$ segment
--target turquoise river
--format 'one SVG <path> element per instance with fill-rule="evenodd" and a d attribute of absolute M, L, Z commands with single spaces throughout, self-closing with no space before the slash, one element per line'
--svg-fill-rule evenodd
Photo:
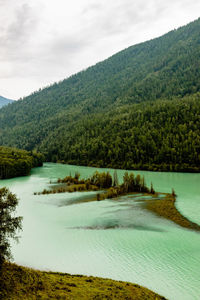
<path fill-rule="evenodd" d="M 43 167 L 33 169 L 30 176 L 23 177 L 0 181 L 0 187 L 6 186 L 20 198 L 17 214 L 23 216 L 23 230 L 20 234 L 21 237 L 18 244 L 12 243 L 12 252 L 16 263 L 38 269 L 65 272 L 73 274 L 83 274 L 109 278 L 137 283 L 146 287 L 170 299 L 182 300 L 186 299 L 196 300 L 200 299 L 200 233 L 184 229 L 165 219 L 158 217 L 142 208 L 140 197 L 132 199 L 130 195 L 123 197 L 118 200 L 110 200 L 87 202 L 80 202 L 86 198 L 91 197 L 91 192 L 81 192 L 45 195 L 34 195 L 34 193 L 49 187 L 49 182 L 78 171 L 84 179 L 93 174 L 96 168 L 83 167 L 49 163 L 45 163 Z M 171 188 L 174 188 L 178 196 L 176 204 L 180 212 L 194 222 L 200 224 L 200 174 L 170 173 L 137 171 L 133 173 L 144 175 L 148 186 L 152 182 L 156 190 L 162 192 L 171 192 Z M 117 170 L 118 176 L 121 181 L 125 170 Z"/>

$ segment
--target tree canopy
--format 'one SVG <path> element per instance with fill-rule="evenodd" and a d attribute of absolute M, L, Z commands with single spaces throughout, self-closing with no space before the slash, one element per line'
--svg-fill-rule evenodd
<path fill-rule="evenodd" d="M 20 229 L 21 229 L 21 222 L 22 218 L 20 217 L 16 217 L 14 213 L 17 205 L 18 201 L 17 197 L 6 188 L 1 188 L 0 191 L 0 270 L 2 265 L 2 264 L 6 259 L 10 259 L 12 257 L 10 247 L 10 238 L 18 239 L 17 238 L 16 232 Z"/>
<path fill-rule="evenodd" d="M 12 178 L 13 177 L 28 175 L 32 167 L 42 166 L 44 158 L 42 154 L 31 151 L 31 152 L 26 151 L 8 147 L 4 147 L 0 146 L 0 179 Z"/>

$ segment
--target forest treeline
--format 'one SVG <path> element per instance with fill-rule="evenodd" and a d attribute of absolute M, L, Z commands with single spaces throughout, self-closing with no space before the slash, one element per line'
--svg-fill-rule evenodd
<path fill-rule="evenodd" d="M 49 87 L 38 91 L 27 97 L 0 109 L 0 144 L 30 150 L 34 150 L 44 153 L 46 160 L 55 162 L 60 161 L 74 164 L 116 168 L 173 171 L 200 171 L 200 138 L 199 125 L 200 107 L 199 103 L 200 95 L 200 18 L 198 20 L 158 38 L 128 48 L 100 63 Z"/>
<path fill-rule="evenodd" d="M 7 147 L 2 147 L 1 145 L 0 150 L 0 179 L 13 178 L 13 177 L 29 175 L 31 168 L 35 167 L 42 166 L 44 158 L 42 154 L 34 152 L 35 151 L 28 152 L 28 151 Z"/>
<path fill-rule="evenodd" d="M 68 130 L 64 132 L 56 129 L 48 139 L 44 140 L 40 147 L 41 151 L 46 152 L 48 161 L 59 161 L 74 164 L 102 167 L 107 167 L 127 169 L 140 169 L 158 171 L 178 171 L 195 172 L 200 171 L 200 94 L 182 99 L 177 99 L 169 101 L 157 101 L 153 103 L 134 105 L 114 110 L 105 114 L 94 115 L 90 120 L 86 118 L 79 122 L 68 127 Z"/>

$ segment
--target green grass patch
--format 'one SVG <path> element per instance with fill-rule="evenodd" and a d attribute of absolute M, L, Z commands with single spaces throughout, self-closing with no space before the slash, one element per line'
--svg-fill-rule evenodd
<path fill-rule="evenodd" d="M 166 299 L 145 288 L 135 284 L 96 277 L 90 277 L 79 275 L 72 275 L 60 273 L 47 272 L 43 272 L 19 266 L 15 264 L 5 263 L 2 270 L 2 274 L 0 278 L 0 283 L 1 287 L 0 292 L 0 299 L 18 300 L 38 299 L 79 299 L 83 300 L 93 299 L 97 300 L 110 299 L 124 299 L 128 300 L 135 299 L 139 300 Z"/>
<path fill-rule="evenodd" d="M 145 203 L 145 208 L 149 210 L 166 219 L 170 220 L 175 223 L 181 226 L 182 227 L 198 231 L 200 231 L 200 226 L 197 224 L 189 220 L 180 213 L 177 209 L 175 205 L 176 200 L 176 196 L 172 194 L 161 194 L 166 196 L 161 199 L 158 197 L 160 196 L 152 198 L 152 200 L 146 200 Z"/>

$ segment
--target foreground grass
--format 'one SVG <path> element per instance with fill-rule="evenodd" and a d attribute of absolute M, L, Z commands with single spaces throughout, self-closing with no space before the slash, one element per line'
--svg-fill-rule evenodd
<path fill-rule="evenodd" d="M 174 196 L 171 194 L 165 194 L 165 197 L 164 197 L 160 199 L 156 195 L 150 200 L 145 201 L 145 208 L 149 210 L 166 219 L 170 220 L 175 223 L 182 227 L 187 228 L 193 230 L 200 231 L 200 226 L 197 224 L 189 220 L 180 213 L 177 209 L 175 205 L 176 200 L 176 196 Z"/>
<path fill-rule="evenodd" d="M 0 299 L 18 300 L 35 299 L 93 299 L 97 300 L 110 299 L 139 299 L 143 300 L 148 299 L 166 299 L 145 288 L 138 285 L 109 279 L 105 279 L 94 277 L 90 277 L 79 275 L 72 275 L 60 273 L 46 272 L 37 271 L 9 263 L 4 263 L 3 270 L 0 279 L 0 283 L 1 287 L 0 292 Z"/>

